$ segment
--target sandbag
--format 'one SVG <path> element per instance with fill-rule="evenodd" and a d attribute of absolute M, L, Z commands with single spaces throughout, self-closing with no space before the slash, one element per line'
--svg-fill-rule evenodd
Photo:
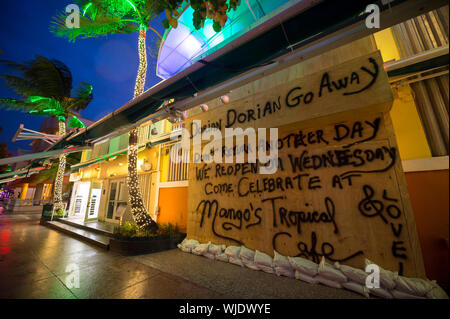
<path fill-rule="evenodd" d="M 222 253 L 224 249 L 223 246 L 225 245 L 220 245 L 210 244 L 208 248 L 208 252 L 215 255 L 218 255 Z"/>
<path fill-rule="evenodd" d="M 215 256 L 217 257 L 215 259 L 219 261 L 226 262 L 230 261 L 229 260 L 229 258 L 225 253 L 222 253 Z"/>
<path fill-rule="evenodd" d="M 405 292 L 395 289 L 389 292 L 395 297 L 393 298 L 400 299 L 425 299 L 424 297 L 411 294 L 409 294 Z"/>
<path fill-rule="evenodd" d="M 187 248 L 181 244 L 178 244 L 177 247 L 182 251 L 187 253 L 191 253 L 191 248 Z"/>
<path fill-rule="evenodd" d="M 346 277 L 352 281 L 365 286 L 366 284 L 366 279 L 368 275 L 367 273 L 360 269 L 355 268 L 350 266 L 339 264 L 341 263 L 335 262 L 335 267 L 341 271 Z"/>
<path fill-rule="evenodd" d="M 347 277 L 339 270 L 332 265 L 325 262 L 325 259 L 322 255 L 322 258 L 318 268 L 318 272 L 320 276 L 332 281 L 336 282 L 341 283 L 347 282 Z"/>
<path fill-rule="evenodd" d="M 264 253 L 257 250 L 256 249 L 254 260 L 255 264 L 256 264 L 259 266 L 263 266 L 271 268 L 273 274 L 273 258 L 267 254 Z"/>
<path fill-rule="evenodd" d="M 243 258 L 241 259 L 245 267 L 249 268 L 253 270 L 260 270 L 260 268 L 252 261 L 254 260 L 249 260 L 245 258 Z"/>
<path fill-rule="evenodd" d="M 182 251 L 187 252 L 192 252 L 192 250 L 196 248 L 199 244 L 200 243 L 196 240 L 188 239 L 185 238 L 178 246 Z"/>
<path fill-rule="evenodd" d="M 427 298 L 432 299 L 449 299 L 448 295 L 446 293 L 435 281 L 431 281 L 431 283 L 433 286 L 433 287 L 426 295 Z"/>
<path fill-rule="evenodd" d="M 273 268 L 271 267 L 270 267 L 263 265 L 258 265 L 258 266 L 260 269 L 261 270 L 267 273 L 274 274 L 275 272 Z"/>
<path fill-rule="evenodd" d="M 380 271 L 380 285 L 385 288 L 389 290 L 393 290 L 394 289 L 396 284 L 395 285 L 394 276 L 395 276 L 394 272 L 387 270 L 383 269 L 383 268 L 377 265 L 379 267 Z M 376 264 L 365 258 L 365 262 L 366 266 L 370 265 L 371 264 Z"/>
<path fill-rule="evenodd" d="M 385 289 L 380 287 L 381 288 L 368 288 L 370 294 L 371 294 L 377 297 L 387 299 L 393 299 L 393 297 L 392 295 L 389 291 Z"/>
<path fill-rule="evenodd" d="M 205 243 L 207 244 L 199 244 L 196 248 L 192 250 L 192 253 L 196 255 L 203 255 L 207 252 L 208 248 L 208 247 L 210 243 Z"/>
<path fill-rule="evenodd" d="M 253 262 L 255 254 L 255 251 L 249 249 L 244 246 L 241 246 L 240 253 L 240 258 L 242 259 L 251 260 Z"/>
<path fill-rule="evenodd" d="M 209 258 L 207 259 L 215 260 L 216 255 L 212 253 L 208 252 L 205 252 L 203 255 L 203 256 Z"/>
<path fill-rule="evenodd" d="M 244 267 L 244 265 L 242 261 L 241 260 L 241 259 L 230 256 L 227 256 L 230 258 L 228 259 L 229 263 L 230 263 L 243 267 Z"/>
<path fill-rule="evenodd" d="M 301 280 L 307 282 L 311 284 L 318 284 L 319 282 L 315 276 L 310 276 L 298 270 L 295 270 L 295 277 L 296 279 Z"/>
<path fill-rule="evenodd" d="M 283 276 L 291 278 L 295 278 L 295 273 L 293 269 L 292 268 L 288 268 L 275 266 L 275 272 L 277 276 Z"/>
<path fill-rule="evenodd" d="M 314 278 L 320 283 L 329 287 L 336 288 L 341 289 L 339 288 L 343 288 L 342 287 L 341 283 L 331 280 L 328 279 L 324 277 L 319 274 L 320 275 L 315 276 Z"/>
<path fill-rule="evenodd" d="M 225 250 L 225 255 L 226 253 L 228 257 L 233 257 L 235 259 L 239 259 L 239 255 L 241 247 L 239 246 L 228 246 Z"/>
<path fill-rule="evenodd" d="M 307 259 L 300 257 L 288 257 L 288 259 L 291 265 L 295 270 L 303 273 L 309 276 L 313 276 L 317 275 L 319 265 Z"/>
<path fill-rule="evenodd" d="M 395 274 L 394 277 L 395 285 L 396 283 L 395 289 L 406 293 L 415 295 L 420 296 L 425 296 L 433 287 L 430 281 L 418 278 L 409 278 Z"/>
<path fill-rule="evenodd" d="M 342 287 L 349 290 L 357 293 L 366 297 L 367 298 L 369 298 L 369 293 L 368 289 L 364 286 L 358 283 L 351 281 L 347 281 L 349 282 L 342 283 Z"/>
<path fill-rule="evenodd" d="M 275 250 L 274 251 L 274 258 L 273 260 L 274 266 L 288 269 L 292 268 L 292 267 L 287 257 L 280 254 Z"/>

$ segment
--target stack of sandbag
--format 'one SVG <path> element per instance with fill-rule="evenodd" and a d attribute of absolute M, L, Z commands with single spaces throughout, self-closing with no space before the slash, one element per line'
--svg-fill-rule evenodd
<path fill-rule="evenodd" d="M 346 283 L 348 280 L 344 273 L 332 265 L 326 262 L 325 258 L 322 255 L 322 258 L 318 268 L 318 275 L 315 277 L 318 281 L 320 283 L 327 286 L 335 288 L 343 288 L 342 284 Z"/>
<path fill-rule="evenodd" d="M 222 251 L 220 245 L 217 245 L 209 243 L 209 244 L 206 251 L 203 254 L 203 256 L 207 257 L 208 259 L 215 260 L 216 256 L 217 253 Z"/>
<path fill-rule="evenodd" d="M 200 243 L 196 240 L 188 239 L 185 238 L 177 247 L 184 252 L 191 253 L 193 249 L 195 249 L 199 244 Z"/>
<path fill-rule="evenodd" d="M 394 276 L 395 285 L 395 289 L 391 291 L 391 292 L 395 298 L 404 299 L 423 299 L 427 298 L 427 294 L 434 288 L 433 284 L 430 281 L 418 278 L 409 278 L 398 275 L 398 273 L 395 273 Z"/>
<path fill-rule="evenodd" d="M 244 246 L 241 246 L 240 253 L 240 258 L 245 267 L 255 270 L 259 270 L 259 267 L 255 264 L 254 260 L 255 256 L 255 251 L 249 249 Z"/>
<path fill-rule="evenodd" d="M 432 299 L 449 299 L 448 295 L 446 293 L 436 282 L 437 281 L 432 280 L 430 282 L 433 287 L 430 291 L 426 294 L 427 298 Z"/>
<path fill-rule="evenodd" d="M 331 287 L 348 289 L 369 298 L 369 294 L 382 298 L 415 299 L 448 299 L 446 292 L 434 281 L 417 278 L 408 278 L 383 268 L 377 265 L 380 272 L 380 288 L 370 288 L 366 286 L 367 273 L 363 270 L 340 264 L 337 262 L 333 265 L 326 262 L 323 256 L 319 265 L 307 259 L 299 257 L 286 257 L 274 250 L 274 258 L 258 250 L 254 251 L 243 246 L 234 246 L 216 245 L 209 242 L 201 245 L 197 240 L 185 239 L 177 246 L 184 252 L 188 252 L 215 260 L 227 262 L 255 270 L 261 270 L 268 273 L 275 273 L 279 276 L 284 276 L 301 280 L 313 284 L 319 283 Z M 366 266 L 373 264 L 369 259 L 365 259 Z"/>
<path fill-rule="evenodd" d="M 292 267 L 295 271 L 295 278 L 312 284 L 317 284 L 318 280 L 315 278 L 318 273 L 318 264 L 315 263 L 307 259 L 300 257 L 287 257 Z"/>
<path fill-rule="evenodd" d="M 192 251 L 193 254 L 200 256 L 205 255 L 207 253 L 210 242 L 207 242 L 209 243 L 201 244 L 197 245 Z"/>
<path fill-rule="evenodd" d="M 244 267 L 244 265 L 240 258 L 240 253 L 241 247 L 239 246 L 229 246 L 225 249 L 225 253 L 228 257 L 228 262 L 239 266 Z"/>
<path fill-rule="evenodd" d="M 334 266 L 339 270 L 348 278 L 347 282 L 342 283 L 342 287 L 360 294 L 368 298 L 369 298 L 369 291 L 366 285 L 366 279 L 368 275 L 367 273 L 360 269 L 345 265 L 341 265 L 337 261 Z"/>
<path fill-rule="evenodd" d="M 255 265 L 261 270 L 267 273 L 272 273 L 273 275 L 274 271 L 273 258 L 267 254 L 264 253 L 257 250 L 256 249 L 254 260 Z"/>
<path fill-rule="evenodd" d="M 383 269 L 382 267 L 378 266 L 380 271 L 380 287 L 378 288 L 369 288 L 369 293 L 375 296 L 382 298 L 389 299 L 396 298 L 391 292 L 395 287 L 395 283 L 394 279 L 395 275 L 394 272 L 387 270 Z M 367 266 L 374 263 L 367 259 L 365 259 L 365 262 L 366 266 Z"/>
<path fill-rule="evenodd" d="M 290 278 L 294 278 L 295 276 L 295 272 L 290 263 L 287 257 L 280 254 L 275 250 L 274 251 L 274 257 L 273 261 L 276 275 L 279 276 L 285 276 Z"/>

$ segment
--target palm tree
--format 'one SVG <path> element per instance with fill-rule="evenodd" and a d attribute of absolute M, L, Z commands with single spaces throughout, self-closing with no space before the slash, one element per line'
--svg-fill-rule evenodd
<path fill-rule="evenodd" d="M 81 0 L 77 2 L 82 9 L 83 14 L 80 18 L 80 24 L 79 28 L 67 28 L 66 23 L 67 14 L 63 13 L 55 17 L 51 26 L 51 31 L 58 36 L 65 37 L 72 41 L 78 38 L 96 37 L 109 34 L 138 32 L 138 44 L 139 64 L 134 92 L 134 98 L 143 93 L 145 84 L 147 68 L 146 39 L 146 35 L 148 28 L 152 31 L 161 39 L 161 35 L 150 25 L 151 21 L 164 11 L 166 5 L 164 1 L 154 0 Z M 140 191 L 137 170 L 137 144 L 138 130 L 135 128 L 129 131 L 128 162 L 128 174 L 127 181 L 131 213 L 139 228 L 144 229 L 156 229 L 157 225 L 147 212 L 142 199 L 142 195 Z"/>
<path fill-rule="evenodd" d="M 84 109 L 89 104 L 93 97 L 92 92 L 92 86 L 88 83 L 82 81 L 77 88 L 73 89 L 72 82 L 72 75 L 70 69 L 62 62 L 58 60 L 50 59 L 41 56 L 37 56 L 32 60 L 24 63 L 20 63 L 12 61 L 0 60 L 5 65 L 16 73 L 20 73 L 21 76 L 11 74 L 7 75 L 0 75 L 5 81 L 5 86 L 11 88 L 14 93 L 21 98 L 16 99 L 10 98 L 0 98 L 0 107 L 23 112 L 34 115 L 41 116 L 57 116 L 59 125 L 59 135 L 66 135 L 66 120 L 69 116 L 73 116 L 69 123 L 77 122 L 74 113 Z M 59 155 L 59 164 L 55 181 L 54 204 L 54 210 L 63 209 L 62 196 L 62 185 L 66 164 L 66 154 Z"/>

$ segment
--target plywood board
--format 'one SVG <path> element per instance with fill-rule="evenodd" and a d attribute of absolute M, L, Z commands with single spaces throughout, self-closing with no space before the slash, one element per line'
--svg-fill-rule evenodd
<path fill-rule="evenodd" d="M 392 127 L 388 112 L 393 100 L 389 84 L 378 52 L 330 68 L 260 94 L 254 95 L 189 120 L 187 127 L 192 127 L 193 121 L 199 119 L 208 126 L 217 126 L 223 133 L 226 127 L 278 127 L 278 172 L 270 175 L 259 174 L 259 163 L 191 163 L 189 172 L 188 237 L 204 242 L 222 243 L 228 245 L 241 245 L 273 255 L 274 249 L 287 256 L 302 256 L 317 262 L 323 254 L 329 261 L 336 261 L 362 268 L 366 257 L 385 268 L 398 271 L 406 276 L 424 276 L 423 264 L 412 212 Z M 230 123 L 229 118 L 230 110 L 239 114 L 247 114 L 246 121 Z M 261 111 L 268 105 L 265 116 L 248 117 L 250 109 L 258 113 L 258 104 Z M 292 91 L 304 93 L 302 102 L 294 105 L 298 100 L 291 95 Z M 305 104 L 306 92 L 312 92 L 311 100 Z M 194 136 L 202 131 L 192 128 L 191 132 Z"/>

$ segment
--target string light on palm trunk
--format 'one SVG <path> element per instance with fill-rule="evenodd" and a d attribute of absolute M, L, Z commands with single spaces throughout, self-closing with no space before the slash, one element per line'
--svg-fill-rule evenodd
<path fill-rule="evenodd" d="M 141 229 L 154 229 L 157 227 L 155 223 L 147 212 L 145 208 L 139 186 L 139 181 L 137 173 L 137 155 L 138 145 L 134 142 L 138 140 L 137 139 L 138 128 L 135 128 L 129 131 L 130 137 L 130 142 L 128 148 L 128 170 L 127 183 L 129 195 L 129 200 L 131 212 L 134 219 L 137 225 Z"/>
<path fill-rule="evenodd" d="M 66 166 L 66 154 L 59 155 L 59 163 L 56 177 L 55 181 L 54 200 L 54 210 L 65 209 L 62 201 L 62 194 L 63 182 L 64 174 Z M 66 133 L 65 116 L 59 116 L 58 119 L 59 131 L 59 135 L 64 136 Z"/>
<path fill-rule="evenodd" d="M 139 57 L 139 66 L 136 81 L 135 87 L 134 96 L 135 97 L 143 93 L 144 91 L 145 80 L 147 68 L 147 64 L 146 45 L 145 41 L 146 37 L 146 27 L 143 25 L 140 26 L 138 45 Z"/>

